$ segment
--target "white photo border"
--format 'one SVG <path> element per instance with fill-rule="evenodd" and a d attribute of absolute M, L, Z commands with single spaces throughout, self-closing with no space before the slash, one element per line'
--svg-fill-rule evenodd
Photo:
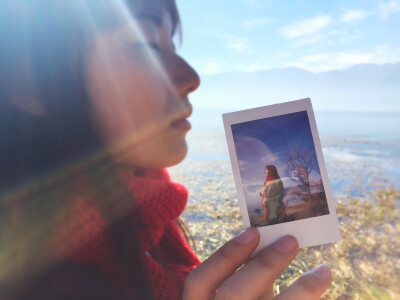
<path fill-rule="evenodd" d="M 309 247 L 339 241 L 341 238 L 336 210 L 332 192 L 330 186 L 327 172 L 312 106 L 310 98 L 304 99 L 261 107 L 236 112 L 228 113 L 222 115 L 231 163 L 241 211 L 244 229 L 251 227 L 250 222 L 238 161 L 232 133 L 232 125 L 240 123 L 304 111 L 306 111 L 308 116 L 317 157 L 319 167 L 329 209 L 329 214 L 325 215 L 283 223 L 261 227 L 257 227 L 260 233 L 260 242 L 253 255 L 257 254 L 260 250 L 266 247 L 285 235 L 291 235 L 297 238 L 300 248 Z"/>

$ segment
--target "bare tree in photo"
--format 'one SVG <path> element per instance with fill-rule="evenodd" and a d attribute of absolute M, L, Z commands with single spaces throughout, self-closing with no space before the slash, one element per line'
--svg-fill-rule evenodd
<path fill-rule="evenodd" d="M 311 190 L 310 175 L 312 171 L 318 169 L 318 165 L 316 159 L 315 152 L 309 151 L 300 148 L 296 148 L 291 151 L 287 163 L 286 175 L 294 180 L 298 182 L 307 189 L 308 193 L 308 201 L 311 205 Z"/>

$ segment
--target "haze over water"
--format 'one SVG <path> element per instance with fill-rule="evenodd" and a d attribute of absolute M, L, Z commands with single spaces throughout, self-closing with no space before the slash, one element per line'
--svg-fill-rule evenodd
<path fill-rule="evenodd" d="M 316 111 L 315 115 L 318 129 L 320 135 L 324 157 L 327 167 L 331 187 L 336 197 L 349 196 L 361 197 L 376 189 L 383 188 L 393 188 L 400 189 L 400 113 L 394 112 L 378 112 Z M 194 115 L 190 118 L 194 129 L 188 134 L 189 152 L 187 161 L 209 162 L 216 161 L 230 164 L 225 135 L 221 115 L 230 111 L 195 108 Z"/>

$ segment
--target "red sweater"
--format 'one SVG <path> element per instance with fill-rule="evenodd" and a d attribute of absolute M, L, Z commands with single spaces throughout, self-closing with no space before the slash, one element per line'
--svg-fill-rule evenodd
<path fill-rule="evenodd" d="M 139 238 L 138 242 L 143 252 L 144 264 L 148 272 L 153 292 L 157 299 L 179 299 L 185 278 L 190 271 L 197 266 L 200 262 L 184 239 L 175 221 L 182 212 L 186 204 L 188 193 L 185 187 L 171 181 L 166 170 L 159 170 L 155 171 L 148 171 L 141 177 L 126 173 L 120 173 L 121 178 L 138 203 L 136 203 L 142 215 L 153 243 L 162 257 L 169 271 L 165 270 L 149 253 L 151 244 L 143 230 L 135 229 Z M 93 290 L 96 291 L 96 285 L 108 286 L 105 291 L 96 296 L 87 291 L 81 298 L 94 299 L 120 299 L 117 295 L 122 294 L 122 282 L 126 279 L 122 277 L 121 266 L 111 251 L 111 241 L 105 233 L 105 222 L 102 216 L 88 201 L 78 198 L 73 199 L 73 209 L 64 214 L 61 214 L 60 221 L 63 226 L 55 231 L 55 256 L 60 260 L 75 263 L 84 266 L 82 271 L 76 272 L 81 277 L 82 285 L 93 285 Z M 54 283 L 55 279 L 50 279 L 51 283 L 44 284 L 48 286 L 56 286 L 60 293 L 69 293 L 68 289 L 75 289 L 74 284 Z M 67 266 L 62 273 L 62 281 L 68 281 L 67 277 L 69 270 Z M 89 277 L 91 273 L 96 273 L 94 277 L 102 278 L 92 283 Z M 132 226 L 135 226 L 135 221 L 132 217 Z M 49 299 L 44 296 L 40 299 Z M 105 295 L 109 293 L 109 298 Z M 58 276 L 49 276 L 54 278 Z M 71 299 L 67 297 L 63 299 Z"/>

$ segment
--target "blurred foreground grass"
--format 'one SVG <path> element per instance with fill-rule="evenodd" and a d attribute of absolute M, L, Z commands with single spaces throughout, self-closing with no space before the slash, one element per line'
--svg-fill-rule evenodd
<path fill-rule="evenodd" d="M 370 195 L 368 202 L 361 198 L 343 198 L 336 203 L 342 237 L 340 242 L 300 250 L 298 256 L 275 283 L 275 291 L 281 291 L 305 272 L 311 268 L 321 263 L 326 263 L 332 268 L 333 276 L 333 284 L 322 299 L 400 299 L 400 191 L 392 190 L 382 190 Z M 236 201 L 229 200 L 234 195 L 227 193 L 217 183 L 204 188 L 202 192 L 219 193 L 220 202 L 216 205 L 215 201 L 189 203 L 185 211 L 183 218 L 194 238 L 198 254 L 202 261 L 232 237 L 240 232 L 242 228 L 240 211 Z"/>
<path fill-rule="evenodd" d="M 352 299 L 387 299 L 400 300 L 400 192 L 398 187 L 399 153 L 399 141 L 382 142 L 374 141 L 339 138 L 321 138 L 331 185 L 334 193 L 342 237 L 340 242 L 300 250 L 298 256 L 275 283 L 275 289 L 281 291 L 308 269 L 325 262 L 333 269 L 333 285 L 322 298 L 343 300 Z M 230 162 L 223 131 L 211 130 L 191 132 L 189 143 L 193 153 L 184 162 L 170 169 L 173 180 L 184 184 L 190 193 L 187 207 L 183 214 L 183 219 L 188 226 L 195 240 L 199 257 L 203 260 L 241 231 L 243 226 Z"/>

